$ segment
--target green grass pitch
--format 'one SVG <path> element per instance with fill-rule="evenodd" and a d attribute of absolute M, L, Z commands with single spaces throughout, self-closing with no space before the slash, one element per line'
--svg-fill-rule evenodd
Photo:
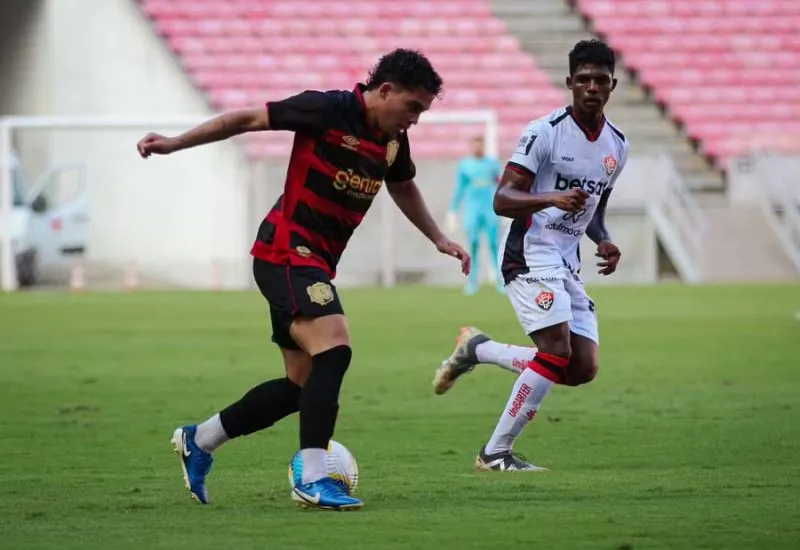
<path fill-rule="evenodd" d="M 498 339 L 526 344 L 506 299 L 487 288 L 470 300 L 455 289 L 408 288 L 347 290 L 342 293 L 353 336 L 354 359 L 344 385 L 336 437 L 359 459 L 364 510 L 345 514 L 302 511 L 290 501 L 286 466 L 297 446 L 298 418 L 288 418 L 272 430 L 233 442 L 219 450 L 208 484 L 213 504 L 204 508 L 188 498 L 169 441 L 173 429 L 181 423 L 203 420 L 259 382 L 282 373 L 278 352 L 270 343 L 265 306 L 259 293 L 17 294 L 0 297 L 0 548 L 118 549 L 247 548 L 279 549 L 598 548 L 608 549 L 797 548 L 800 535 L 800 325 L 800 286 L 594 288 L 602 335 L 600 377 L 584 388 L 555 388 L 516 448 L 530 459 L 553 470 L 543 474 L 475 473 L 473 458 L 490 433 L 510 391 L 514 376 L 493 367 L 480 367 L 443 397 L 432 394 L 433 369 L 450 352 L 460 325 L 474 323 Z"/>

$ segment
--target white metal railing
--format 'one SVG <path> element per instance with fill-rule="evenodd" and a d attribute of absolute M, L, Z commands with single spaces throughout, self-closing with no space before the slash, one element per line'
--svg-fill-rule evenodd
<path fill-rule="evenodd" d="M 777 159 L 773 157 L 767 158 L 766 154 L 757 154 L 756 163 L 759 182 L 766 192 L 755 195 L 762 200 L 759 201 L 768 223 L 797 272 L 800 273 L 800 194 L 794 182 L 785 178 L 797 173 L 787 166 L 783 166 L 775 172 L 781 173 L 781 177 L 772 177 L 771 171 L 776 167 Z"/>
<path fill-rule="evenodd" d="M 708 228 L 708 222 L 702 210 L 697 204 L 669 156 L 663 154 L 658 162 L 663 187 L 655 200 L 647 204 L 647 211 L 662 241 L 683 280 L 690 283 L 700 283 L 702 278 L 701 262 L 704 238 Z"/>

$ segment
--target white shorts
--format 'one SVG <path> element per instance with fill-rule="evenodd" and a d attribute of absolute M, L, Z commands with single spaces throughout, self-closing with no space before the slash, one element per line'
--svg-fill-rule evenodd
<path fill-rule="evenodd" d="M 598 326 L 594 303 L 587 294 L 583 283 L 578 276 L 566 270 L 553 271 L 549 270 L 547 274 L 538 274 L 534 272 L 518 276 L 505 287 L 508 296 L 519 322 L 526 334 L 568 321 L 570 331 L 590 339 L 599 345 Z"/>

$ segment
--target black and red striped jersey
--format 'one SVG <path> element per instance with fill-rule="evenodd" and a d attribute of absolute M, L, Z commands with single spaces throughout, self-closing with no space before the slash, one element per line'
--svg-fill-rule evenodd
<path fill-rule="evenodd" d="M 332 279 L 335 275 L 336 267 L 349 239 L 362 220 L 384 182 L 391 183 L 414 179 L 416 168 L 411 158 L 408 138 L 405 132 L 397 135 L 380 134 L 371 129 L 367 122 L 363 97 L 364 85 L 359 83 L 353 91 L 307 91 L 280 101 L 266 103 L 271 129 L 293 131 L 295 135 L 283 192 L 260 226 L 251 254 L 258 258 L 272 263 L 322 267 Z"/>

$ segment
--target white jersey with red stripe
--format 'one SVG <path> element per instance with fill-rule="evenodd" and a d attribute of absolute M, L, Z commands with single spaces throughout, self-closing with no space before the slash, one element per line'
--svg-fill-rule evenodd
<path fill-rule="evenodd" d="M 602 193 L 613 187 L 628 158 L 629 146 L 623 134 L 606 119 L 598 131 L 592 134 L 575 117 L 570 106 L 558 109 L 528 124 L 507 167 L 535 177 L 530 193 L 562 192 L 578 186 L 590 194 L 585 209 L 577 212 L 567 212 L 555 207 L 546 208 L 525 219 L 514 219 L 506 235 L 501 267 L 506 284 L 521 274 L 534 273 L 541 276 L 555 276 L 565 268 L 572 274 L 578 274 L 580 267 L 579 242 L 594 214 Z"/>

